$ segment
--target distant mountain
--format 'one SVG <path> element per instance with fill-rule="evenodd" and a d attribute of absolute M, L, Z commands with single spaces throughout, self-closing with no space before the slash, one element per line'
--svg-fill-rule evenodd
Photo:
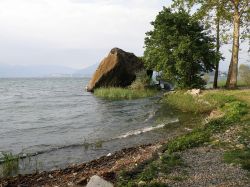
<path fill-rule="evenodd" d="M 4 77 L 8 78 L 9 77 L 68 77 L 73 75 L 76 70 L 71 68 L 61 66 L 47 65 L 22 66 L 2 65 L 0 63 L 0 77 Z"/>
<path fill-rule="evenodd" d="M 98 66 L 98 64 L 93 64 L 95 65 L 92 65 L 86 68 L 79 70 L 75 72 L 74 72 L 73 76 L 78 77 L 91 77 L 96 70 Z"/>

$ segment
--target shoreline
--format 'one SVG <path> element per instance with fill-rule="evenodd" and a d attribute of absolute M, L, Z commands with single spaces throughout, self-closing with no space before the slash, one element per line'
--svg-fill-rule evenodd
<path fill-rule="evenodd" d="M 98 175 L 109 181 L 113 182 L 115 180 L 117 172 L 126 169 L 133 169 L 136 165 L 152 158 L 155 152 L 160 148 L 162 143 L 157 143 L 155 144 L 150 144 L 132 147 L 130 148 L 125 148 L 110 155 L 100 157 L 89 162 L 78 164 L 73 165 L 64 169 L 60 169 L 51 171 L 45 171 L 37 173 L 22 175 L 20 175 L 13 177 L 0 178 L 0 187 L 4 187 L 11 186 L 11 187 L 18 186 L 76 186 L 81 186 L 85 185 L 90 177 L 94 175 Z"/>
<path fill-rule="evenodd" d="M 197 96 L 192 96 L 188 95 L 183 92 L 178 92 L 168 95 L 168 100 L 165 100 L 185 113 L 189 114 L 190 121 L 188 123 L 194 124 L 194 128 L 153 144 L 148 144 L 124 149 L 88 162 L 57 170 L 0 179 L 0 187 L 15 186 L 42 186 L 46 187 L 73 186 L 85 186 L 91 176 L 97 175 L 118 186 L 188 186 L 229 186 L 236 187 L 240 186 L 244 187 L 250 184 L 249 170 L 250 158 L 250 131 L 249 127 L 250 111 L 250 94 L 249 90 L 237 90 L 235 91 L 207 91 L 201 95 Z M 199 114 L 207 114 L 203 120 L 196 124 L 193 119 Z M 184 124 L 180 127 L 185 128 Z M 187 102 L 179 102 L 180 100 Z"/>

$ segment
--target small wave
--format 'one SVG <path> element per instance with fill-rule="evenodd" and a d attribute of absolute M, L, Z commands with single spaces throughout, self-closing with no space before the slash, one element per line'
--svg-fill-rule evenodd
<path fill-rule="evenodd" d="M 144 133 L 149 132 L 156 129 L 162 128 L 166 125 L 171 123 L 175 123 L 180 121 L 177 119 L 170 121 L 167 123 L 163 123 L 156 126 L 145 127 L 145 128 L 135 130 L 131 131 L 128 132 L 122 135 L 117 137 L 119 139 L 126 138 L 130 136 L 138 135 Z"/>
<path fill-rule="evenodd" d="M 145 120 L 144 122 L 148 122 L 150 120 L 155 116 L 156 112 L 157 111 L 151 111 L 148 116 Z"/>

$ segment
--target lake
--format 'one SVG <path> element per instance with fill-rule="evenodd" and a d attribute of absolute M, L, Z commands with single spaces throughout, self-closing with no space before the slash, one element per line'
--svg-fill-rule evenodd
<path fill-rule="evenodd" d="M 166 107 L 162 108 L 159 103 L 160 95 L 150 98 L 134 100 L 114 101 L 108 101 L 103 99 L 97 98 L 91 93 L 85 91 L 85 87 L 90 79 L 87 78 L 15 78 L 11 79 L 0 79 L 0 152 L 4 153 L 9 152 L 23 157 L 19 164 L 18 173 L 29 173 L 38 170 L 48 170 L 67 167 L 72 164 L 89 161 L 121 149 L 127 147 L 156 142 L 161 140 L 168 136 L 167 128 L 163 131 L 163 126 L 170 126 L 179 120 L 174 113 Z M 1 159 L 3 155 L 0 154 Z"/>

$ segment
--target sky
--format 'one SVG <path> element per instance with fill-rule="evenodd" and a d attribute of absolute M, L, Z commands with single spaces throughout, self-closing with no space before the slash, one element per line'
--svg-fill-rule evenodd
<path fill-rule="evenodd" d="M 168 6 L 172 2 L 169 0 L 89 0 L 0 0 L 0 64 L 15 65 L 57 65 L 80 69 L 100 62 L 113 47 L 118 47 L 130 52 L 132 52 L 139 56 L 143 55 L 143 49 L 145 33 L 152 29 L 150 23 L 161 10 L 163 6 Z M 222 69 L 226 69 L 228 63 L 222 64 Z M 226 47 L 223 51 L 229 51 Z M 228 53 L 226 57 L 231 56 Z M 246 55 L 242 58 L 247 58 Z"/>

